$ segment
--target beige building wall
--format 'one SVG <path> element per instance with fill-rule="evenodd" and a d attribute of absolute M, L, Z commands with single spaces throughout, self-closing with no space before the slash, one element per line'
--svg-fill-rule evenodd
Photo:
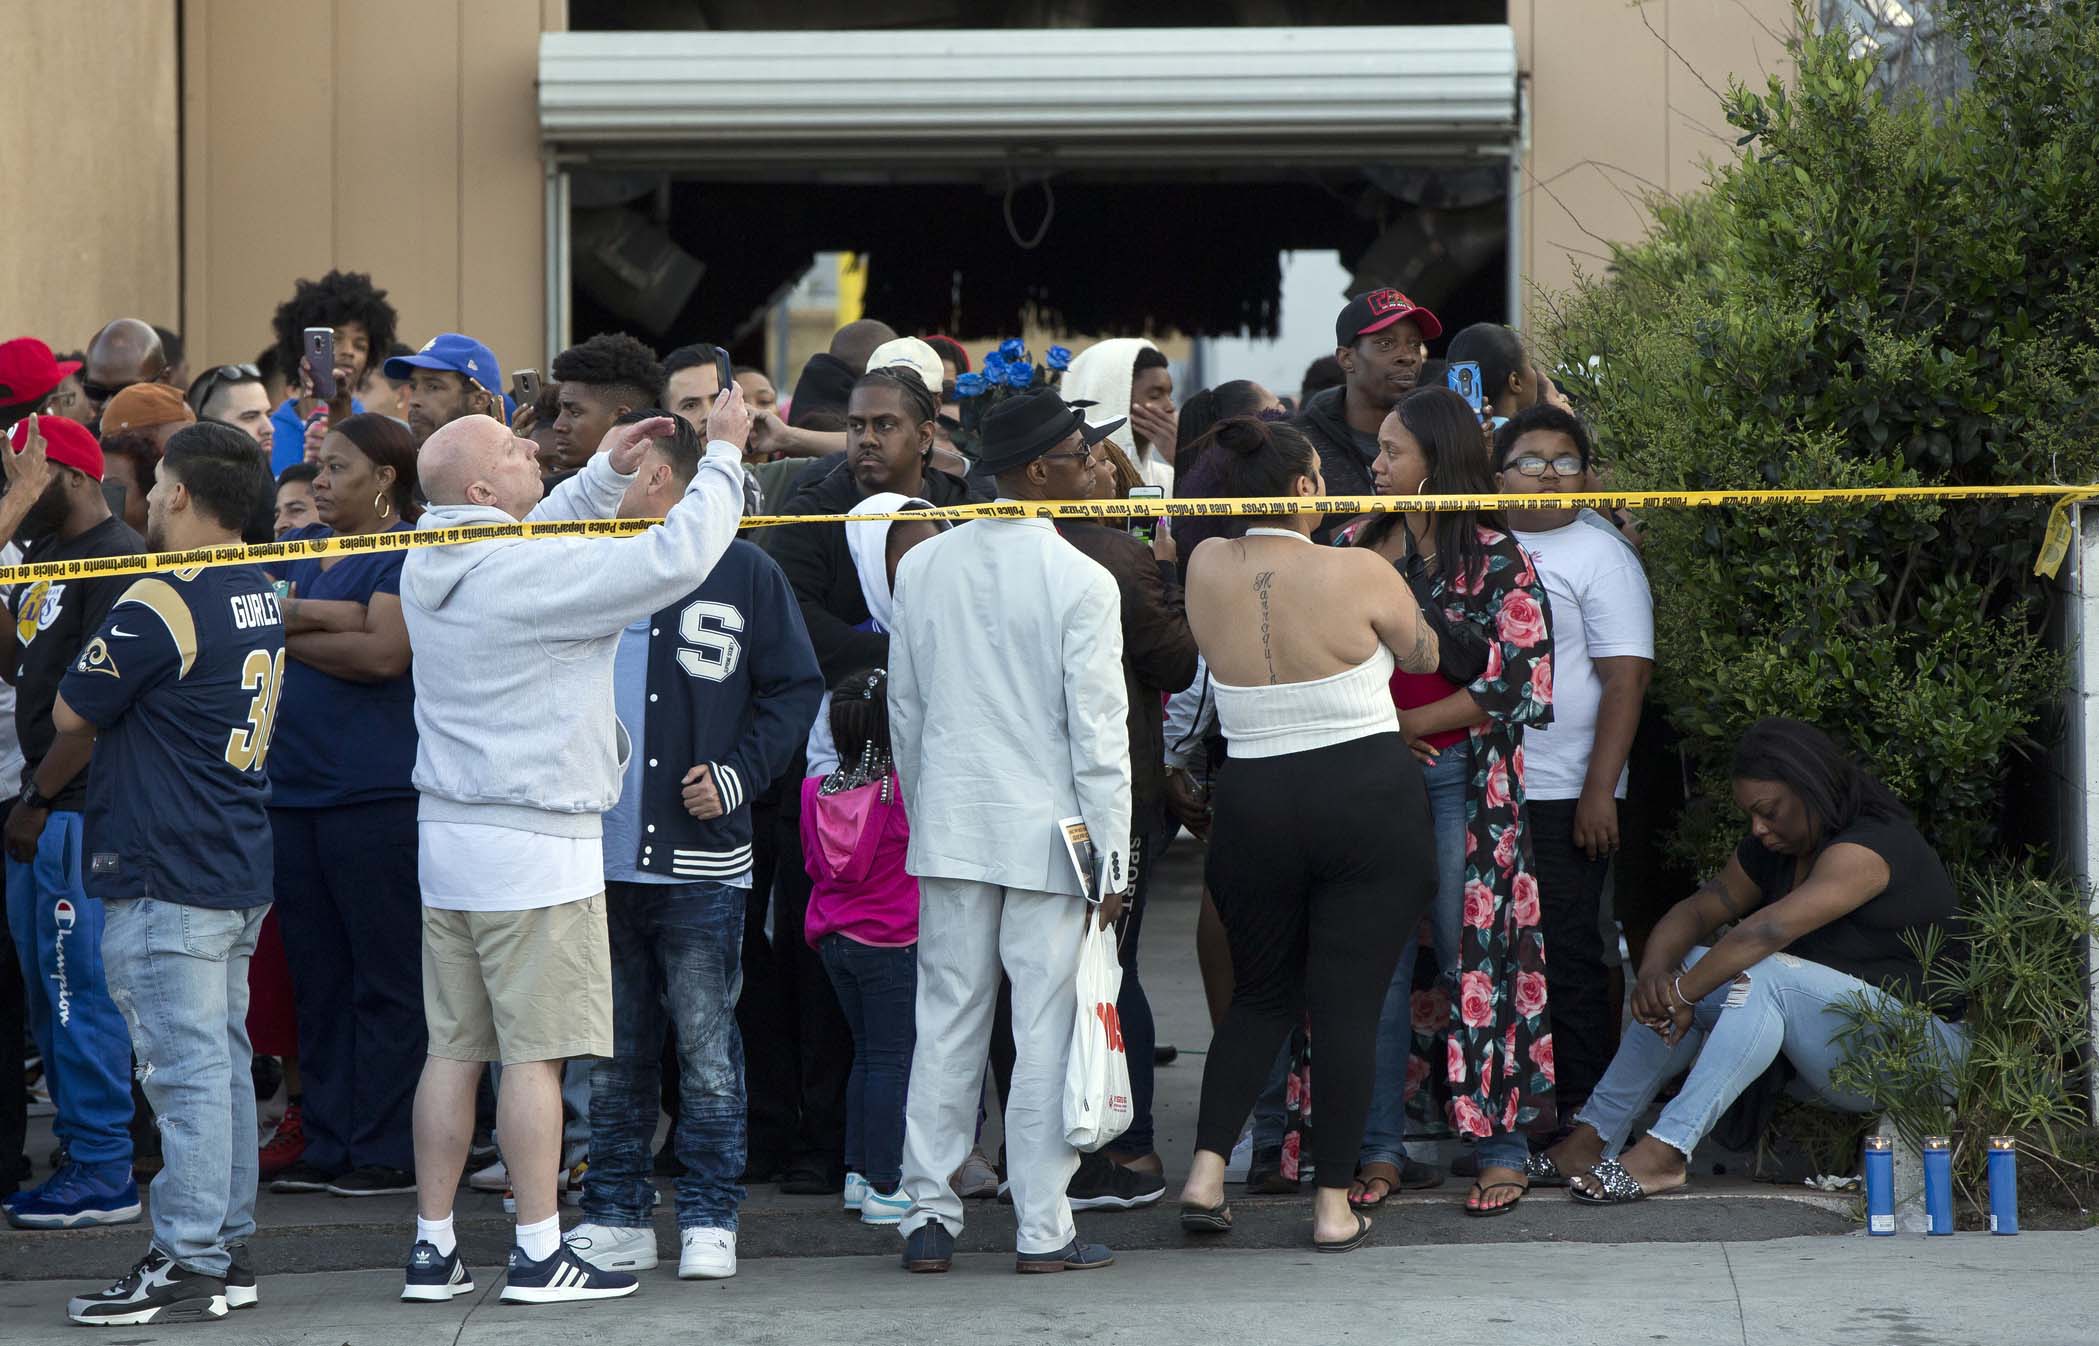
<path fill-rule="evenodd" d="M 180 240 L 177 225 L 179 172 L 174 0 L 0 0 L 0 25 L 8 55 L 0 78 L 0 188 L 8 204 L 4 265 L 0 265 L 0 339 L 35 334 L 60 350 L 83 348 L 104 321 L 130 315 L 168 326 L 179 326 Z"/>
<path fill-rule="evenodd" d="M 1598 274 L 1608 261 L 1610 242 L 1630 242 L 1644 236 L 1649 220 L 1642 198 L 1655 193 L 1686 195 L 1704 185 L 1707 163 L 1733 154 L 1735 136 L 1724 122 L 1714 90 L 1725 91 L 1731 78 L 1760 89 L 1770 74 L 1789 68 L 1783 39 L 1795 21 L 1790 0 L 1509 0 L 1521 68 L 1529 75 L 1532 144 L 1521 185 L 1522 255 L 1527 320 L 1552 293 L 1570 286 L 1577 273 Z"/>
<path fill-rule="evenodd" d="M 489 344 L 507 368 L 544 364 L 544 180 L 537 139 L 535 83 L 538 33 L 566 26 L 566 0 L 189 0 L 183 7 L 184 322 L 194 365 L 249 359 L 271 341 L 270 316 L 300 277 L 317 277 L 332 267 L 369 272 L 400 311 L 400 339 L 417 346 L 441 330 L 465 331 Z"/>
<path fill-rule="evenodd" d="M 0 0 L 0 19 L 21 51 L 38 53 L 0 82 L 0 173 L 15 206 L 0 294 L 0 336 L 36 332 L 60 348 L 82 345 L 107 318 L 128 313 L 183 329 L 193 366 L 250 358 L 271 340 L 269 316 L 297 279 L 338 267 L 370 271 L 401 310 L 401 338 L 415 345 L 441 330 L 465 330 L 489 343 L 506 366 L 544 365 L 544 202 L 534 103 L 537 33 L 566 26 L 566 0 L 187 0 L 72 0 L 64 6 Z M 1707 160 L 1733 151 L 1713 93 L 1732 77 L 1758 84 L 1782 63 L 1792 0 L 1511 0 L 1510 14 L 1531 99 L 1531 145 L 1520 204 L 1526 308 L 1606 261 L 1609 240 L 1634 240 L 1645 231 L 1644 193 L 1696 191 Z M 94 70 L 97 87 L 123 94 L 58 115 L 52 72 Z"/>

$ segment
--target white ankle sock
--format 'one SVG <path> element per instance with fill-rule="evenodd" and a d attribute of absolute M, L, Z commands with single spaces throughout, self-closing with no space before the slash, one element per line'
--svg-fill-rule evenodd
<path fill-rule="evenodd" d="M 516 1231 L 517 1245 L 523 1250 L 527 1258 L 535 1262 L 544 1261 L 560 1248 L 560 1219 L 558 1214 L 532 1225 L 518 1224 Z"/>
<path fill-rule="evenodd" d="M 416 1223 L 417 1230 L 416 1234 L 417 1240 L 431 1243 L 441 1256 L 450 1256 L 457 1247 L 452 1216 L 448 1215 L 439 1221 L 429 1221 L 418 1216 Z"/>

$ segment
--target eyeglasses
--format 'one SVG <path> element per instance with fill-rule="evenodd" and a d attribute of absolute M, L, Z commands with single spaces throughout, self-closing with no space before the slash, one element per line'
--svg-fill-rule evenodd
<path fill-rule="evenodd" d="M 1577 455 L 1568 454 L 1551 459 L 1526 454 L 1503 465 L 1503 471 L 1513 470 L 1527 477 L 1537 478 L 1542 476 L 1549 465 L 1558 477 L 1565 478 L 1577 476 L 1584 471 L 1586 465 L 1583 459 Z"/>
<path fill-rule="evenodd" d="M 185 397 L 192 410 L 199 413 L 221 383 L 261 382 L 262 376 L 259 368 L 251 363 L 217 365 L 194 379 Z"/>
<path fill-rule="evenodd" d="M 1064 458 L 1081 460 L 1090 463 L 1097 463 L 1101 460 L 1091 452 L 1063 452 L 1041 454 L 1040 459 L 1044 461 Z"/>

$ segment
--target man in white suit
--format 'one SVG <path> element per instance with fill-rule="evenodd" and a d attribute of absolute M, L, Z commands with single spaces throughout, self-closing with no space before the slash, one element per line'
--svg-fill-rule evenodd
<path fill-rule="evenodd" d="M 1064 1138 L 1062 1095 L 1075 1010 L 1077 954 L 1089 920 L 1112 921 L 1130 884 L 1131 789 L 1118 588 L 1109 573 L 1063 540 L 1048 519 L 984 517 L 914 547 L 897 569 L 889 670 L 890 735 L 912 829 L 908 867 L 921 884 L 916 1044 L 909 1086 L 902 1186 L 913 1206 L 902 1222 L 907 1270 L 947 1271 L 964 1210 L 949 1181 L 970 1149 L 1002 968 L 1010 978 L 1016 1060 L 1005 1118 L 1008 1167 L 1018 1224 L 1016 1269 L 1022 1273 L 1097 1269 L 1113 1264 L 1108 1248 L 1078 1241 L 1066 1192 L 1079 1158 Z M 1096 444 L 1122 423 L 1093 426 L 1048 388 L 1008 398 L 984 418 L 981 466 L 997 478 L 1001 500 L 1083 500 Z M 1099 908 L 1086 904 L 1057 823 L 1081 817 L 1100 853 Z"/>

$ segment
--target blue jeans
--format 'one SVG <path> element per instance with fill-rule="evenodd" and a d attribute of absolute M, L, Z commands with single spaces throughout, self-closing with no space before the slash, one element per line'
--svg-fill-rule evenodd
<path fill-rule="evenodd" d="M 854 1057 L 847 1084 L 844 1159 L 847 1170 L 862 1173 L 879 1193 L 895 1193 L 900 1185 L 907 1089 L 916 1035 L 916 947 L 875 947 L 834 932 L 823 937 L 818 950 L 853 1036 Z"/>
<path fill-rule="evenodd" d="M 673 1134 L 674 1150 L 685 1171 L 677 1181 L 676 1208 L 679 1228 L 737 1229 L 746 1151 L 743 1045 L 735 1022 L 746 901 L 745 890 L 714 882 L 659 884 L 609 882 L 606 907 L 613 994 L 614 1057 L 594 1063 L 590 1083 L 591 1150 L 582 1206 L 588 1220 L 617 1227 L 649 1226 L 654 1196 L 651 1146 L 661 1106 L 661 1060 L 666 1031 L 674 1031 L 679 1065 L 680 1112 Z"/>
<path fill-rule="evenodd" d="M 154 1246 L 186 1269 L 223 1278 L 231 1265 L 227 1249 L 254 1234 L 258 1170 L 256 1103 L 246 1022 L 249 963 L 268 906 L 221 910 L 141 899 L 108 902 L 102 952 L 111 994 L 128 1025 L 140 1084 L 155 1113 L 165 1162 L 150 1188 Z"/>
<path fill-rule="evenodd" d="M 1468 740 L 1441 750 L 1435 764 L 1423 768 L 1435 834 L 1438 888 L 1430 911 L 1438 970 L 1450 981 L 1459 959 L 1457 943 L 1462 922 L 1467 815 L 1465 799 L 1472 765 Z M 1419 948 L 1416 938 L 1403 951 L 1385 1000 L 1378 1027 L 1376 1076 L 1358 1165 L 1382 1162 L 1402 1167 L 1405 1161 L 1405 1082 L 1414 1036 L 1411 998 Z M 1503 1135 L 1479 1143 L 1480 1163 L 1521 1168 L 1528 1149 L 1524 1137 Z"/>
<path fill-rule="evenodd" d="M 82 813 L 55 810 L 44 825 L 33 862 L 6 861 L 7 917 L 22 975 L 31 1031 L 40 1051 L 56 1111 L 54 1133 L 74 1161 L 91 1166 L 129 1164 L 133 1156 L 129 1129 L 134 1110 L 129 1082 L 131 1041 L 106 981 L 104 954 L 105 904 L 84 894 L 81 883 Z"/>
<path fill-rule="evenodd" d="M 1841 971 L 1780 952 L 1747 968 L 1747 993 L 1734 982 L 1706 994 L 1693 1009 L 1693 1025 L 1673 1047 L 1645 1025 L 1629 1024 L 1610 1066 L 1575 1120 L 1591 1126 L 1605 1142 L 1605 1154 L 1615 1156 L 1663 1084 L 1688 1069 L 1690 1076 L 1647 1133 L 1689 1157 L 1726 1108 L 1783 1053 L 1808 1089 L 1826 1105 L 1848 1112 L 1872 1112 L 1870 1101 L 1835 1088 L 1830 1077 L 1843 1055 L 1834 1037 L 1847 1021 L 1831 1006 L 1857 993 L 1885 1000 L 1885 993 Z M 1939 1021 L 1936 1031 L 1950 1063 L 1964 1059 L 1969 1044 L 1964 1027 Z M 1686 964 L 1704 957 L 1706 948 L 1694 948 Z M 1728 1006 L 1730 995 L 1740 995 L 1739 1004 Z"/>

